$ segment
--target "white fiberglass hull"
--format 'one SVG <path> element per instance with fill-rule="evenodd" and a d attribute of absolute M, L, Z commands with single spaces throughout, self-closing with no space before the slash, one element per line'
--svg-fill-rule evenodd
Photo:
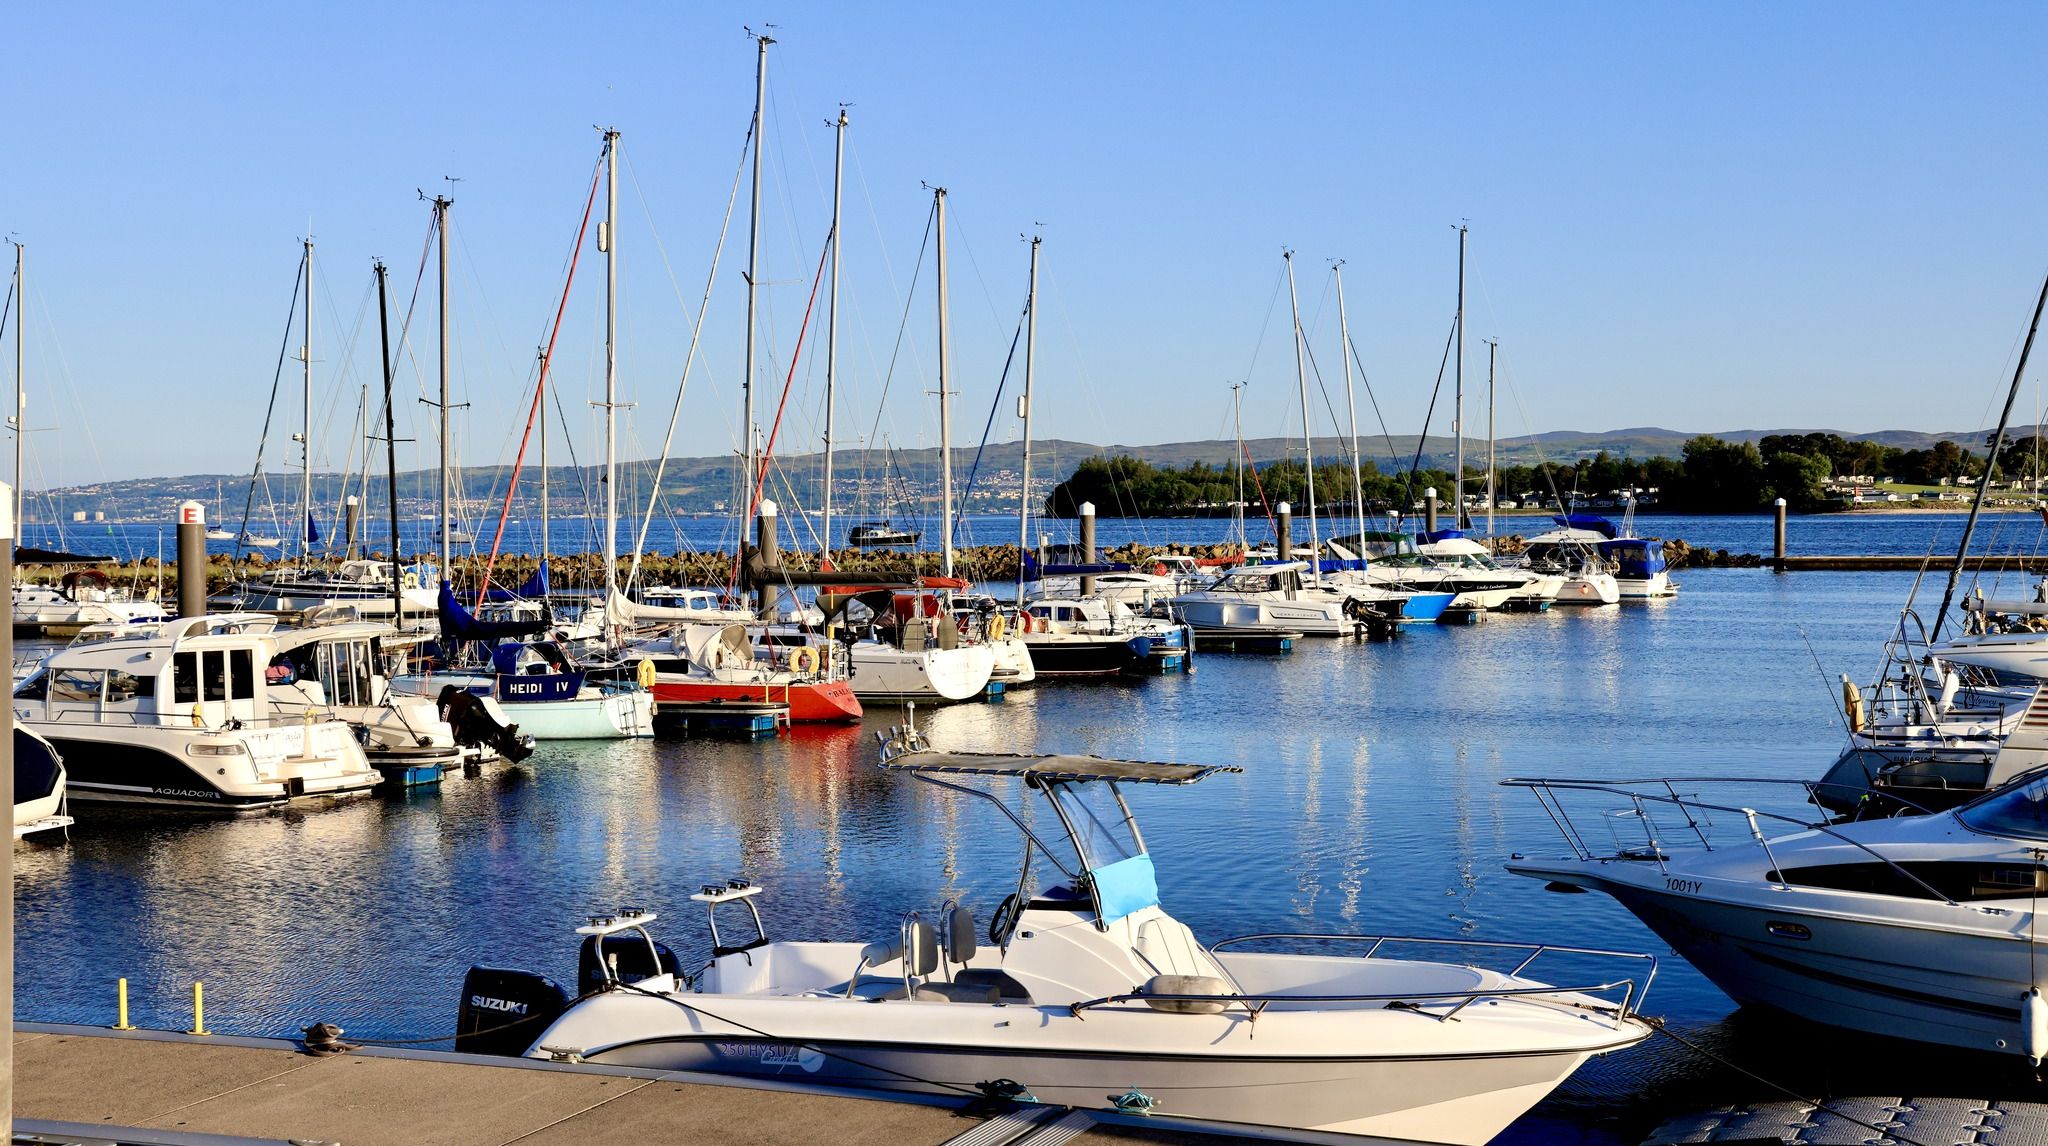
<path fill-rule="evenodd" d="M 1652 599 L 1675 596 L 1679 586 L 1671 580 L 1667 572 L 1661 571 L 1648 577 L 1625 577 L 1617 579 L 1619 593 L 1622 599 Z"/>
<path fill-rule="evenodd" d="M 1344 615 L 1341 599 L 1303 597 L 1292 600 L 1278 597 L 1227 595 L 1202 592 L 1176 598 L 1173 604 L 1183 620 L 1197 629 L 1217 630 L 1238 628 L 1291 630 L 1309 635 L 1345 636 L 1357 626 Z"/>
<path fill-rule="evenodd" d="M 1033 683 L 1037 676 L 1027 645 L 1021 638 L 1006 634 L 1002 640 L 987 642 L 995 658 L 990 680 L 1002 683 L 1007 687 L 1020 686 Z"/>
<path fill-rule="evenodd" d="M 521 732 L 540 740 L 625 739 L 653 736 L 653 699 L 651 693 L 634 690 L 581 696 L 565 700 L 506 703 L 500 705 L 506 719 L 516 724 Z"/>
<path fill-rule="evenodd" d="M 851 648 L 853 671 L 851 681 L 855 695 L 863 700 L 960 701 L 979 696 L 991 680 L 996 664 L 996 653 L 986 644 L 962 645 L 952 649 L 929 649 L 911 652 L 881 642 L 857 641 Z"/>
<path fill-rule="evenodd" d="M 1613 575 L 1605 573 L 1587 573 L 1567 575 L 1554 600 L 1557 605 L 1599 606 L 1617 604 L 1621 598 L 1620 586 Z"/>

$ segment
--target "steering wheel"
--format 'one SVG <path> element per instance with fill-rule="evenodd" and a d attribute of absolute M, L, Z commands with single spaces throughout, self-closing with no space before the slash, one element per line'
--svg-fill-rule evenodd
<path fill-rule="evenodd" d="M 1021 904 L 1018 894 L 1013 892 L 1000 903 L 991 917 L 987 936 L 992 946 L 1003 947 L 1005 938 L 1017 921 L 1017 917 L 1021 914 Z"/>

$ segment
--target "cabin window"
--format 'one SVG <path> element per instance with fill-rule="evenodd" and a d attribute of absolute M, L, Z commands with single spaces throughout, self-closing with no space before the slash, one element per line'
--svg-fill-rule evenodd
<path fill-rule="evenodd" d="M 242 700 L 253 699 L 255 695 L 255 675 L 253 653 L 248 649 L 229 649 L 228 654 L 230 699 Z"/>
<path fill-rule="evenodd" d="M 173 659 L 173 702 L 180 705 L 198 702 L 200 673 L 198 653 L 177 653 Z"/>
<path fill-rule="evenodd" d="M 2048 777 L 2014 787 L 2010 787 L 1971 803 L 1957 812 L 1958 819 L 1967 827 L 1986 834 L 2048 840 Z"/>
<path fill-rule="evenodd" d="M 111 703 L 153 697 L 155 680 L 150 676 L 140 676 L 117 670 L 107 672 L 105 699 Z"/>
<path fill-rule="evenodd" d="M 98 670 L 58 670 L 52 675 L 50 687 L 50 699 L 54 701 L 77 702 L 99 702 L 104 675 Z"/>
<path fill-rule="evenodd" d="M 47 696 L 50 677 L 48 673 L 39 673 L 18 687 L 13 694 L 16 699 L 33 700 L 44 700 Z"/>

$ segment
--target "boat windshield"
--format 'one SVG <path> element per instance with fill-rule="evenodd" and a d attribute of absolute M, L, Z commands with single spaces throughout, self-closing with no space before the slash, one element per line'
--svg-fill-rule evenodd
<path fill-rule="evenodd" d="M 1966 827 L 1985 834 L 2032 839 L 2048 839 L 2048 775 L 2025 782 L 2009 786 L 1979 799 L 1958 810 L 1957 817 Z"/>
<path fill-rule="evenodd" d="M 1050 786 L 1050 794 L 1072 834 L 1070 840 L 1077 850 L 1084 868 L 1099 868 L 1146 853 L 1129 813 L 1110 783 L 1084 783 L 1060 783 Z"/>

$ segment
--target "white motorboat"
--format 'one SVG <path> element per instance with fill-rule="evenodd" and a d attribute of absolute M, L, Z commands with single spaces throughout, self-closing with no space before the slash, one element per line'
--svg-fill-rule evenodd
<path fill-rule="evenodd" d="M 267 625 L 199 617 L 89 629 L 70 646 L 53 654 L 13 691 L 16 721 L 45 737 L 68 762 L 67 783 L 71 798 L 241 812 L 271 808 L 302 797 L 346 796 L 367 791 L 380 781 L 347 722 L 313 713 L 288 719 L 273 715 L 265 669 L 279 653 Z"/>
<path fill-rule="evenodd" d="M 1566 780 L 1509 780 L 1507 784 L 1533 788 L 1564 832 L 1571 854 L 1553 859 L 1515 857 L 1508 870 L 1561 885 L 1610 893 L 1738 1003 L 1770 1007 L 1830 1026 L 1958 1048 L 2039 1058 L 2048 1048 L 2048 1008 L 2038 991 L 2036 914 L 2044 887 L 2043 849 L 2048 847 L 2048 777 L 2002 788 L 1952 812 L 1834 824 L 1754 809 L 1755 789 L 1722 804 L 1671 795 L 1712 781 L 1676 780 L 1640 784 Z M 1576 824 L 1570 805 L 1590 793 L 1609 806 L 1608 826 L 1641 840 L 1604 854 L 1591 846 L 1601 829 Z"/>
<path fill-rule="evenodd" d="M 1489 548 L 1455 530 L 1445 530 L 1433 535 L 1416 547 L 1419 554 L 1449 576 L 1449 582 L 1439 582 L 1439 588 L 1452 589 L 1459 587 L 1460 579 L 1468 577 L 1489 583 L 1495 580 L 1510 579 L 1519 583 L 1519 588 L 1512 588 L 1499 607 L 1518 610 L 1543 611 L 1557 600 L 1565 581 L 1563 576 L 1533 569 L 1506 566 L 1497 560 Z M 1453 602 L 1453 608 L 1469 602 L 1462 596 Z"/>
<path fill-rule="evenodd" d="M 478 760 L 499 755 L 502 750 L 482 745 L 466 749 L 432 699 L 393 693 L 387 675 L 384 641 L 397 633 L 388 623 L 360 620 L 349 606 L 331 606 L 309 613 L 300 627 L 272 632 L 279 654 L 268 669 L 271 711 L 289 719 L 311 712 L 330 713 L 353 724 L 371 763 L 410 768 L 446 769 L 460 766 L 472 753 Z"/>
<path fill-rule="evenodd" d="M 73 570 L 64 574 L 56 585 L 16 584 L 12 589 L 12 622 L 17 628 L 69 635 L 92 624 L 167 620 L 169 616 L 158 602 L 136 598 L 124 590 L 116 589 L 103 571 L 94 568 Z"/>
<path fill-rule="evenodd" d="M 1024 608 L 1021 639 L 1038 671 L 1049 675 L 1114 675 L 1184 668 L 1193 641 L 1188 623 L 1135 615 L 1122 600 L 1093 597 L 1075 597 L 1033 600 Z"/>
<path fill-rule="evenodd" d="M 1234 629 L 1289 630 L 1311 635 L 1343 636 L 1359 631 L 1370 614 L 1392 621 L 1435 621 L 1452 605 L 1451 592 L 1419 592 L 1360 584 L 1319 584 L 1308 579 L 1308 564 L 1297 562 L 1245 565 L 1225 571 L 1205 587 L 1172 598 L 1171 607 L 1197 631 Z"/>
<path fill-rule="evenodd" d="M 437 598 L 431 586 L 432 570 L 409 569 L 401 572 L 389 561 L 366 559 L 345 560 L 332 570 L 286 568 L 248 579 L 222 594 L 222 603 L 236 609 L 272 611 L 301 611 L 334 604 L 348 604 L 364 615 L 389 615 L 395 591 L 409 613 L 433 613 Z"/>
<path fill-rule="evenodd" d="M 1530 592 L 1537 576 L 1526 571 L 1503 569 L 1489 561 L 1487 565 L 1445 564 L 1424 553 L 1410 535 L 1396 531 L 1369 531 L 1360 536 L 1332 542 L 1332 549 L 1342 554 L 1353 544 L 1365 561 L 1364 567 L 1339 574 L 1339 580 L 1388 590 L 1452 594 L 1449 608 L 1460 610 L 1491 610 L 1507 608 L 1510 602 Z M 1460 532 L 1448 530 L 1439 535 L 1445 540 L 1464 540 Z M 1485 551 L 1467 540 L 1466 545 Z"/>
<path fill-rule="evenodd" d="M 1560 529 L 1531 540 L 1531 544 L 1561 537 L 1592 545 L 1614 575 L 1621 599 L 1654 599 L 1675 596 L 1681 587 L 1669 577 L 1661 540 L 1637 537 L 1633 533 L 1635 502 L 1630 498 L 1619 526 L 1605 516 L 1573 513 L 1552 517 Z"/>
<path fill-rule="evenodd" d="M 1560 604 L 1594 606 L 1617 604 L 1622 596 L 1610 562 L 1599 553 L 1598 545 L 1608 539 L 1596 530 L 1561 527 L 1532 537 L 1526 542 L 1522 557 L 1523 566 L 1532 571 L 1563 578 L 1554 600 Z"/>
<path fill-rule="evenodd" d="M 66 775 L 62 757 L 45 737 L 18 725 L 13 730 L 13 764 L 14 786 L 13 832 L 15 839 L 68 828 L 76 821 L 66 813 Z"/>
<path fill-rule="evenodd" d="M 463 984 L 458 1051 L 797 1080 L 810 1084 L 1148 1113 L 1156 1125 L 1325 1141 L 1340 1134 L 1371 1143 L 1486 1143 L 1590 1057 L 1640 1043 L 1651 1029 L 1635 1014 L 1656 967 L 1650 956 L 1573 950 L 1572 957 L 1626 966 L 1598 981 L 1559 987 L 1530 976 L 1569 949 L 1496 943 L 1343 936 L 1256 935 L 1205 945 L 1161 905 L 1149 851 L 1121 791 L 1126 784 L 1186 785 L 1231 768 L 1055 756 L 940 753 L 901 728 L 883 750 L 883 767 L 994 805 L 1022 835 L 1026 850 L 1015 890 L 981 926 L 967 906 L 952 902 L 910 912 L 873 942 L 770 940 L 759 905 L 761 889 L 736 879 L 691 896 L 710 913 L 712 960 L 694 975 L 648 933 L 655 914 L 624 908 L 577 929 L 583 943 L 574 1000 L 549 978 L 524 972 L 474 967 Z M 1036 884 L 1033 865 L 1058 871 Z"/>

